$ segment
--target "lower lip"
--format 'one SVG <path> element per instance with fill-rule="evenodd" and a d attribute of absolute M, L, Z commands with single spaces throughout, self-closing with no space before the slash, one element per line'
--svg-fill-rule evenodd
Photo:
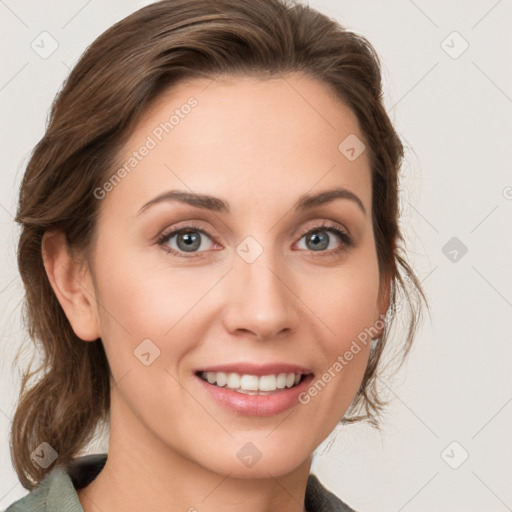
<path fill-rule="evenodd" d="M 279 414 L 299 403 L 298 396 L 306 390 L 315 375 L 309 374 L 295 387 L 289 388 L 267 395 L 248 395 L 234 391 L 228 388 L 222 388 L 205 381 L 198 376 L 195 376 L 210 395 L 215 400 L 221 405 L 230 410 L 248 416 L 271 416 Z"/>

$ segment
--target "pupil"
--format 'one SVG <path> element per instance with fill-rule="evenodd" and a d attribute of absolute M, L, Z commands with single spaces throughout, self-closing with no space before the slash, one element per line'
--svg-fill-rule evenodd
<path fill-rule="evenodd" d="M 313 242 L 313 250 L 323 249 L 327 248 L 329 240 L 328 236 L 323 232 L 320 231 L 316 233 L 323 233 L 323 235 L 313 234 L 309 235 L 307 240 Z"/>
<path fill-rule="evenodd" d="M 179 235 L 177 242 L 181 249 L 188 252 L 191 252 L 199 248 L 200 244 L 200 238 L 197 233 L 191 232 L 187 232 Z M 180 241 L 184 241 L 185 245 L 181 247 L 180 245 Z"/>

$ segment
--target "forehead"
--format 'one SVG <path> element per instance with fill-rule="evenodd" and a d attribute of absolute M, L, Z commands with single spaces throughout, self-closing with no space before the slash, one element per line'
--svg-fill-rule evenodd
<path fill-rule="evenodd" d="M 367 152 L 363 151 L 357 159 L 349 159 L 343 151 L 345 140 L 364 141 L 357 118 L 350 108 L 333 94 L 326 85 L 306 75 L 295 73 L 267 79 L 250 76 L 237 77 L 225 76 L 214 79 L 195 79 L 179 83 L 163 93 L 141 119 L 118 158 L 118 167 L 123 166 L 128 172 L 107 196 L 107 203 L 121 204 L 128 199 L 136 207 L 166 190 L 177 189 L 227 198 L 236 211 L 237 202 L 270 208 L 272 203 L 291 204 L 301 195 L 335 186 L 345 187 L 358 195 L 369 211 L 371 207 L 371 180 Z"/>

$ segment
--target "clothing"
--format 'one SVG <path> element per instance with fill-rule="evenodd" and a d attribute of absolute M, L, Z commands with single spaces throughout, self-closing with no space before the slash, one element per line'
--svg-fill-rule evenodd
<path fill-rule="evenodd" d="M 57 466 L 53 468 L 35 488 L 25 496 L 9 506 L 5 512 L 84 512 L 78 497 L 76 490 L 85 487 L 97 476 L 104 466 L 107 459 L 107 453 L 99 453 L 75 458 L 67 467 Z M 356 512 L 322 486 L 315 474 L 310 474 L 308 479 L 305 497 L 306 512 Z"/>

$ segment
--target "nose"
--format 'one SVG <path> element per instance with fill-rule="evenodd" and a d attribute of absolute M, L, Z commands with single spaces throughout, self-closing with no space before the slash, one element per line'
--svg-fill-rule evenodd
<path fill-rule="evenodd" d="M 298 309 L 300 301 L 293 291 L 293 280 L 290 276 L 290 272 L 283 269 L 284 265 L 278 265 L 274 259 L 266 256 L 266 250 L 255 261 L 249 263 L 238 257 L 235 258 L 234 267 L 229 276 L 229 285 L 226 291 L 229 295 L 225 301 L 224 318 L 225 327 L 232 335 L 238 335 L 242 332 L 247 333 L 259 340 L 272 339 L 285 333 L 289 334 L 296 331 L 300 317 Z"/>

